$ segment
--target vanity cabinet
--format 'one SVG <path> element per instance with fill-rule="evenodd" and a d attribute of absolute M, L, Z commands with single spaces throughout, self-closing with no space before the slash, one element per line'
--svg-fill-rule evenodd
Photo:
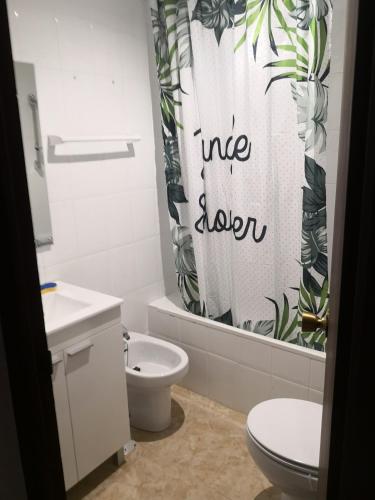
<path fill-rule="evenodd" d="M 71 487 L 121 448 L 130 440 L 130 433 L 121 325 L 113 323 L 102 329 L 94 328 L 74 337 L 51 349 L 53 365 L 53 387 L 66 490 Z"/>
<path fill-rule="evenodd" d="M 72 429 L 70 412 L 68 395 L 66 382 L 64 360 L 64 351 L 56 352 L 52 357 L 53 369 L 52 382 L 53 380 L 53 389 L 55 404 L 55 408 L 57 420 L 61 455 L 66 489 L 68 489 L 78 482 L 78 478 Z"/>

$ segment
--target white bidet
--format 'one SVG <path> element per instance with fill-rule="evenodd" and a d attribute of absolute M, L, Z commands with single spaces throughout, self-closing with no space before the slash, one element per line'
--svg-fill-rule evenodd
<path fill-rule="evenodd" d="M 127 352 L 125 352 L 125 360 L 130 418 L 131 425 L 140 429 L 157 432 L 165 429 L 171 424 L 171 385 L 180 381 L 188 371 L 189 360 L 187 354 L 180 348 L 166 341 L 146 335 L 134 332 L 129 332 L 130 337 L 127 341 Z"/>

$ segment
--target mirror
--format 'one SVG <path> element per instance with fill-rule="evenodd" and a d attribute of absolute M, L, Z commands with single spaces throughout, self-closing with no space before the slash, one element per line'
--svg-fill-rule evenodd
<path fill-rule="evenodd" d="M 38 101 L 34 68 L 33 64 L 18 62 L 14 62 L 15 74 L 24 152 L 29 192 L 33 224 L 35 244 L 38 247 L 45 245 L 49 245 L 53 243 L 51 222 L 43 151 L 38 108 Z"/>

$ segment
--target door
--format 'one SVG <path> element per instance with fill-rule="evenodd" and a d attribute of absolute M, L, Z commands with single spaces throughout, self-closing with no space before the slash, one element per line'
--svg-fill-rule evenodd
<path fill-rule="evenodd" d="M 16 92 L 6 2 L 0 1 L 0 56 L 1 60 L 0 93 L 0 220 L 3 264 L 1 268 L 2 291 L 0 305 L 1 367 L 4 371 L 1 375 L 2 383 L 7 385 L 0 392 L 0 425 L 9 427 L 8 439 L 13 438 L 14 448 L 7 458 L 7 468 L 0 467 L 0 497 L 6 499 L 26 498 L 30 500 L 59 500 L 65 498 L 64 482 L 60 454 L 51 378 L 51 366 L 44 326 L 30 207 Z M 17 496 L 1 495 L 5 491 L 17 491 Z M 1 454 L 5 452 L 7 442 L 1 442 Z"/>
<path fill-rule="evenodd" d="M 81 479 L 118 450 L 130 440 L 127 397 L 121 326 L 117 325 L 65 350 L 65 358 L 66 374 L 78 472 L 78 478 Z"/>
<path fill-rule="evenodd" d="M 59 437 L 65 484 L 66 491 L 78 482 L 78 478 L 73 438 L 70 412 L 68 396 L 66 383 L 63 350 L 52 356 L 53 373 L 52 376 L 54 397 Z"/>
<path fill-rule="evenodd" d="M 373 349 L 374 269 L 373 260 L 375 252 L 375 174 L 373 155 L 373 146 L 375 135 L 375 47 L 374 43 L 375 31 L 374 14 L 365 0 L 348 1 L 348 19 L 340 143 L 330 295 L 330 313 L 329 317 L 320 464 L 319 499 L 329 499 L 352 500 L 373 498 L 373 451 L 373 424 L 369 409 L 373 402 Z"/>

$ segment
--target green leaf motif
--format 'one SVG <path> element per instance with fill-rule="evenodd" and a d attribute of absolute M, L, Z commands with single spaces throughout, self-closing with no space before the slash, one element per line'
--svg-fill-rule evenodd
<path fill-rule="evenodd" d="M 176 39 L 169 52 L 170 61 L 171 60 L 175 49 L 177 50 L 178 58 L 178 67 L 179 69 L 193 66 L 192 65 L 193 58 L 190 31 L 190 23 L 187 0 L 177 0 L 176 7 Z"/>
<path fill-rule="evenodd" d="M 284 293 L 279 299 L 267 298 L 274 305 L 274 319 L 255 321 L 247 320 L 242 323 L 243 329 L 313 349 L 324 350 L 326 337 L 323 331 L 301 332 L 300 319 L 303 311 L 309 311 L 322 315 L 327 311 L 329 299 L 326 217 L 326 175 L 324 169 L 316 163 L 316 156 L 326 150 L 328 94 L 326 79 L 329 72 L 329 26 L 332 0 L 196 0 L 189 20 L 188 0 L 155 0 L 151 11 L 158 77 L 160 85 L 160 96 L 163 132 L 165 169 L 169 214 L 176 224 L 172 234 L 178 284 L 185 308 L 195 314 L 206 315 L 206 305 L 200 301 L 198 281 L 192 237 L 182 218 L 184 212 L 179 205 L 188 202 L 184 191 L 177 135 L 183 124 L 179 122 L 179 109 L 182 105 L 180 71 L 193 66 L 193 58 L 190 29 L 190 22 L 200 22 L 203 29 L 211 30 L 218 46 L 222 44 L 225 30 L 234 29 L 236 40 L 234 51 L 240 50 L 248 39 L 252 56 L 256 63 L 260 48 L 267 45 L 272 53 L 272 59 L 264 66 L 270 74 L 266 92 L 274 85 L 283 85 L 287 79 L 291 84 L 291 95 L 296 103 L 299 138 L 303 141 L 305 148 L 305 184 L 303 188 L 303 204 L 301 250 L 301 280 L 299 288 L 294 288 L 297 298 L 292 302 L 290 293 Z M 228 324 L 234 324 L 231 309 L 215 319 Z"/>
<path fill-rule="evenodd" d="M 314 191 L 309 188 L 304 186 L 302 189 L 303 189 L 303 210 L 306 212 L 313 213 L 317 212 L 325 207 L 325 201 L 323 201 L 317 195 Z"/>
<path fill-rule="evenodd" d="M 303 268 L 303 283 L 304 287 L 316 297 L 320 297 L 322 292 L 322 288 L 315 277 L 305 268 Z"/>
<path fill-rule="evenodd" d="M 307 290 L 312 291 L 315 295 L 319 296 L 321 292 L 321 287 L 315 277 L 311 274 L 313 270 L 325 279 L 328 275 L 327 242 L 326 215 L 326 175 L 324 169 L 312 158 L 305 154 L 305 178 L 308 185 L 303 187 L 303 209 L 302 230 L 301 263 L 303 267 L 303 281 Z"/>
<path fill-rule="evenodd" d="M 168 61 L 168 42 L 166 20 L 164 7 L 159 4 L 158 10 L 151 8 L 151 13 L 152 25 L 154 40 L 155 51 L 160 60 Z"/>
<path fill-rule="evenodd" d="M 251 332 L 260 334 L 264 336 L 271 336 L 274 328 L 275 321 L 273 320 L 262 320 L 254 322 L 250 320 L 246 320 L 248 321 L 243 322 L 242 329 Z"/>
<path fill-rule="evenodd" d="M 196 267 L 195 258 L 194 254 L 193 247 L 192 237 L 189 230 L 186 226 L 175 226 L 172 231 L 172 241 L 175 248 L 175 262 L 177 271 L 181 275 L 190 275 L 195 276 L 196 272 Z"/>
<path fill-rule="evenodd" d="M 181 177 L 181 172 L 180 159 L 179 154 L 178 141 L 177 137 L 164 137 L 164 152 L 165 174 L 167 183 L 178 183 Z"/>
<path fill-rule="evenodd" d="M 326 207 L 326 174 L 323 168 L 317 164 L 315 160 L 305 154 L 305 177 L 309 187 L 303 186 L 303 211 L 312 214 L 316 214 Z"/>
<path fill-rule="evenodd" d="M 290 27 L 287 23 L 293 21 L 290 10 L 292 1 L 278 0 L 248 0 L 246 3 L 246 9 L 245 14 L 235 21 L 235 26 L 244 26 L 245 30 L 235 47 L 235 52 L 244 44 L 248 37 L 249 32 L 253 29 L 252 34 L 252 45 L 254 61 L 257 57 L 258 42 L 263 32 L 267 36 L 269 47 L 277 57 L 279 48 L 276 42 L 275 38 L 280 30 L 284 31 L 292 42 L 290 34 Z"/>
<path fill-rule="evenodd" d="M 320 209 L 316 212 L 304 211 L 303 214 L 302 225 L 302 229 L 306 231 L 311 231 L 320 227 L 326 225 L 326 208 L 324 204 L 324 207 Z M 308 205 L 310 208 L 313 205 Z M 307 207 L 307 204 L 305 206 Z"/>
<path fill-rule="evenodd" d="M 300 316 L 304 312 L 310 312 L 319 316 L 322 317 L 328 312 L 329 298 L 329 290 L 328 279 L 325 278 L 321 287 L 319 287 L 319 299 L 317 302 L 315 292 L 310 288 L 307 287 L 307 282 L 301 281 L 299 290 L 300 292 L 299 296 L 298 311 Z M 297 343 L 299 345 L 321 351 L 325 351 L 326 335 L 325 330 L 319 329 L 317 331 L 309 332 L 300 332 L 297 336 Z M 305 280 L 308 275 L 308 272 L 304 278 Z"/>
<path fill-rule="evenodd" d="M 308 30 L 310 26 L 313 19 L 315 18 L 319 21 L 327 15 L 329 11 L 329 7 L 326 0 L 297 0 L 297 5 L 294 12 L 295 17 L 298 19 L 298 27 L 304 30 Z"/>
<path fill-rule="evenodd" d="M 315 79 L 304 82 L 292 82 L 292 95 L 297 105 L 297 116 L 299 128 L 299 138 L 305 142 L 305 152 L 318 147 L 320 154 L 326 150 L 326 127 L 328 107 L 328 90 L 316 76 Z"/>
<path fill-rule="evenodd" d="M 180 224 L 180 219 L 179 214 L 177 208 L 175 204 L 178 203 L 185 203 L 189 201 L 186 199 L 183 186 L 178 184 L 168 183 L 167 188 L 168 205 L 170 216 L 177 222 L 175 223 Z"/>
<path fill-rule="evenodd" d="M 232 27 L 234 22 L 234 16 L 244 13 L 246 9 L 246 4 L 244 0 L 198 0 L 192 15 L 192 21 L 197 21 L 201 22 L 202 26 L 207 29 L 213 29 L 218 46 L 221 40 L 222 35 L 225 29 Z"/>
<path fill-rule="evenodd" d="M 217 317 L 213 318 L 214 320 L 227 325 L 232 326 L 233 326 L 233 321 L 232 312 L 230 309 L 223 314 Z"/>
<path fill-rule="evenodd" d="M 321 201 L 325 203 L 326 197 L 326 175 L 325 171 L 322 167 L 318 165 L 314 159 L 306 155 L 305 156 L 305 177 L 307 182 L 316 195 Z"/>
<path fill-rule="evenodd" d="M 205 315 L 205 308 L 200 306 L 198 280 L 196 268 L 196 264 L 193 246 L 192 237 L 188 227 L 184 226 L 175 226 L 172 231 L 172 238 L 174 251 L 176 271 L 178 280 L 178 286 L 186 309 L 195 314 L 201 315 Z"/>
<path fill-rule="evenodd" d="M 315 230 L 311 231 L 306 231 L 302 230 L 302 244 L 301 253 L 303 266 L 308 269 L 312 267 L 320 274 L 326 277 L 328 273 L 327 262 L 327 233 L 326 228 L 322 226 Z"/>
<path fill-rule="evenodd" d="M 290 313 L 294 308 L 290 308 L 289 301 L 287 296 L 284 292 L 283 297 L 283 303 L 281 307 L 274 299 L 267 297 L 265 298 L 272 302 L 275 308 L 275 321 L 273 335 L 275 339 L 291 342 L 296 335 L 296 330 L 298 326 L 298 311 Z"/>

